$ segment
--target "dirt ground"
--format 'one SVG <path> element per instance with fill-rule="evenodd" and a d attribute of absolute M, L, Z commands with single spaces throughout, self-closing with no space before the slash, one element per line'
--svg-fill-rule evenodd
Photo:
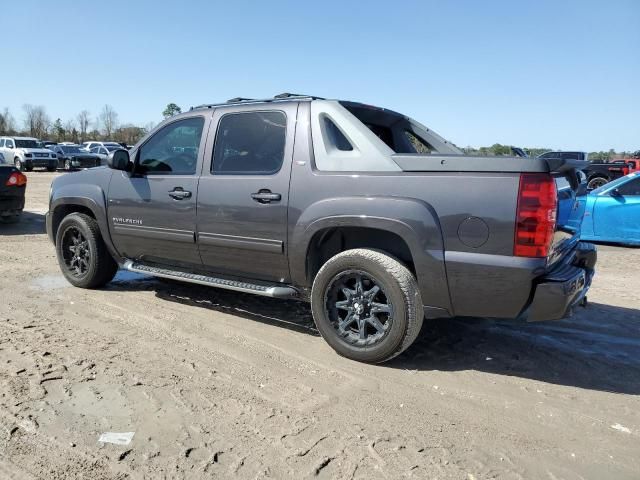
<path fill-rule="evenodd" d="M 97 291 L 74 289 L 64 281 L 43 227 L 49 186 L 55 174 L 36 172 L 28 174 L 27 207 L 22 223 L 12 226 L 0 225 L 0 478 L 118 478 L 336 478 L 573 479 L 640 479 L 640 249 L 600 246 L 597 276 L 589 296 L 590 305 L 565 321 L 527 325 L 476 319 L 442 320 L 426 323 L 419 340 L 404 354 L 384 366 L 363 365 L 337 356 L 316 333 L 306 304 L 257 297 L 203 287 L 175 284 L 121 272 L 107 288 Z M 127 446 L 97 442 L 103 432 L 136 432 Z"/>

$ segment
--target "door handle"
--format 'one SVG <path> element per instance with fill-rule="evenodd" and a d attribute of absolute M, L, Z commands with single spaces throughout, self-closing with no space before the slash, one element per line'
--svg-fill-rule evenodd
<path fill-rule="evenodd" d="M 269 203 L 273 201 L 281 201 L 281 194 L 277 193 L 273 193 L 267 189 L 263 189 L 258 192 L 251 194 L 251 197 L 256 201 L 260 203 L 265 203 L 263 204 Z"/>
<path fill-rule="evenodd" d="M 173 190 L 168 192 L 169 196 L 177 200 L 180 200 L 189 198 L 192 196 L 192 192 L 183 190 L 181 187 L 177 187 Z"/>

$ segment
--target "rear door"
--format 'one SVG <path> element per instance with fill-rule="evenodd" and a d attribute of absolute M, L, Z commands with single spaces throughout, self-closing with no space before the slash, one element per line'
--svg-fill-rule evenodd
<path fill-rule="evenodd" d="M 613 195 L 611 193 L 598 196 L 594 210 L 594 234 L 605 239 L 640 242 L 640 175 L 633 178 L 618 187 Z"/>
<path fill-rule="evenodd" d="M 199 173 L 202 162 L 206 133 L 210 119 L 210 112 L 202 112 L 188 117 L 181 117 L 161 128 L 133 153 L 136 164 L 134 175 L 115 170 L 109 187 L 108 217 L 114 244 L 123 257 L 174 266 L 200 266 L 201 262 L 195 240 L 196 220 L 196 202 Z"/>
<path fill-rule="evenodd" d="M 252 105 L 218 109 L 214 112 L 213 125 L 217 125 L 213 144 L 208 144 L 206 154 L 207 162 L 203 171 L 198 192 L 198 243 L 203 265 L 214 272 L 263 280 L 284 282 L 289 280 L 287 254 L 287 214 L 291 165 L 298 103 L 288 102 L 282 104 Z"/>

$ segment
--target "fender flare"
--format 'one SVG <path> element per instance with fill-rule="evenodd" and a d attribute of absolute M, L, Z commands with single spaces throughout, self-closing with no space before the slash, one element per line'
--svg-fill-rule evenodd
<path fill-rule="evenodd" d="M 307 271 L 307 257 L 312 239 L 319 232 L 328 228 L 343 227 L 358 227 L 376 229 L 391 232 L 402 238 L 409 248 L 413 259 L 419 286 L 425 303 L 452 312 L 444 256 L 444 244 L 441 227 L 436 213 L 432 206 L 424 201 L 402 197 L 339 197 L 319 201 L 311 205 L 302 212 L 292 229 L 289 252 L 290 272 L 294 284 L 308 286 Z"/>
<path fill-rule="evenodd" d="M 107 220 L 106 198 L 103 190 L 98 185 L 82 184 L 84 185 L 73 184 L 73 195 L 65 196 L 65 185 L 56 191 L 50 202 L 49 215 L 53 223 L 56 210 L 61 207 L 81 206 L 90 210 L 96 220 L 104 242 L 109 252 L 119 264 L 123 262 L 111 240 L 110 232 Z M 52 240 L 55 244 L 56 231 L 58 226 L 52 223 L 50 235 Z"/>

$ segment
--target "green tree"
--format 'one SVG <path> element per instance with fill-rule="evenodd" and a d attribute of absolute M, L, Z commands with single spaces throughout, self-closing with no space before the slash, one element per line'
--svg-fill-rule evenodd
<path fill-rule="evenodd" d="M 164 118 L 168 118 L 182 112 L 181 108 L 176 104 L 174 103 L 168 103 L 166 107 L 162 114 Z"/>
<path fill-rule="evenodd" d="M 62 124 L 61 118 L 57 118 L 53 126 L 53 133 L 54 133 L 56 137 L 56 141 L 60 142 L 65 140 L 66 133 L 65 129 Z"/>

